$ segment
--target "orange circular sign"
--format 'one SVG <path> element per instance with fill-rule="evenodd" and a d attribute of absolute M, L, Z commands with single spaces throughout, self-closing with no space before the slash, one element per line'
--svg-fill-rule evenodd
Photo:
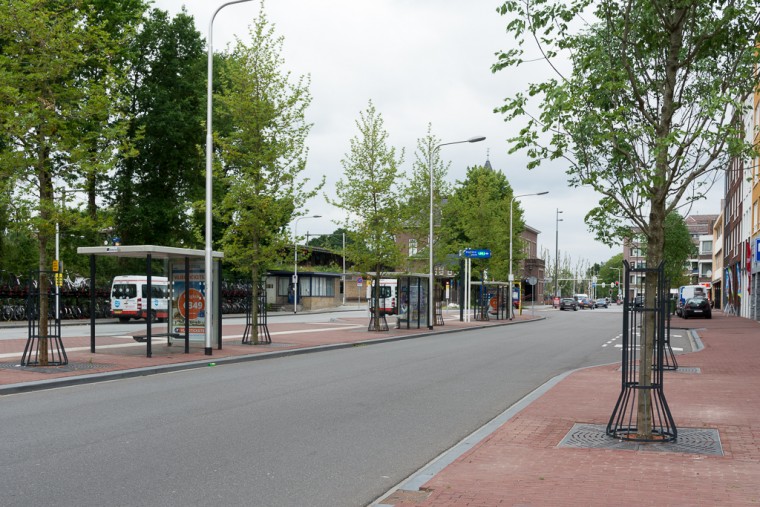
<path fill-rule="evenodd" d="M 189 319 L 193 320 L 198 318 L 200 312 L 205 309 L 205 299 L 200 291 L 191 287 L 189 290 L 182 293 L 180 295 L 177 303 L 180 314 L 183 318 L 188 318 L 185 314 L 186 306 L 186 300 L 189 292 Z"/>

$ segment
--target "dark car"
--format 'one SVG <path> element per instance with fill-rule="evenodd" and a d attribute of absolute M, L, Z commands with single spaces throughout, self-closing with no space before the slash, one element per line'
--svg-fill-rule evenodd
<path fill-rule="evenodd" d="M 691 317 L 700 316 L 711 320 L 711 308 L 709 300 L 704 297 L 695 297 L 687 300 L 681 310 L 681 314 L 684 319 Z"/>
<path fill-rule="evenodd" d="M 578 305 L 577 301 L 573 298 L 564 298 L 560 300 L 559 310 L 569 310 L 578 311 Z"/>
<path fill-rule="evenodd" d="M 578 301 L 579 308 L 583 309 L 594 309 L 595 305 L 594 301 L 588 298 L 583 298 Z"/>
<path fill-rule="evenodd" d="M 606 298 L 596 299 L 595 304 L 596 308 L 608 308 L 609 303 L 607 299 Z"/>

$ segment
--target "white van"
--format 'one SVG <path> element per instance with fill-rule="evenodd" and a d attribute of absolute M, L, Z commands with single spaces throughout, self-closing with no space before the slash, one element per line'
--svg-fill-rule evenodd
<path fill-rule="evenodd" d="M 391 315 L 398 314 L 398 280 L 394 279 L 379 279 L 379 292 L 378 303 L 380 315 Z M 367 289 L 367 297 L 370 313 L 374 312 L 373 301 L 373 281 L 370 279 Z"/>
<path fill-rule="evenodd" d="M 701 285 L 687 285 L 679 287 L 678 294 L 678 299 L 676 313 L 679 316 L 683 316 L 681 311 L 687 300 L 697 296 L 709 298 L 709 294 L 708 293 L 709 289 Z"/>
<path fill-rule="evenodd" d="M 168 318 L 169 283 L 166 277 L 155 276 L 151 277 L 152 298 L 148 302 L 147 285 L 147 277 L 143 275 L 126 275 L 113 278 L 111 290 L 111 311 L 113 316 L 118 318 L 122 322 L 128 322 L 131 318 L 138 319 L 145 318 L 150 314 L 152 320 L 160 319 L 164 320 Z"/>

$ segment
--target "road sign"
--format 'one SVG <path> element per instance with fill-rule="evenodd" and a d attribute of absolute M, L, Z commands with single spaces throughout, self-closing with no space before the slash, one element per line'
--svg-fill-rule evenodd
<path fill-rule="evenodd" d="M 527 279 L 529 285 L 533 286 L 536 285 L 537 281 L 538 281 L 536 277 L 534 276 L 532 276 Z"/>
<path fill-rule="evenodd" d="M 357 287 L 361 287 L 363 284 L 363 279 L 361 276 L 357 278 Z"/>
<path fill-rule="evenodd" d="M 477 258 L 481 259 L 486 258 L 491 258 L 491 251 L 488 249 L 465 249 L 463 253 L 465 258 Z"/>

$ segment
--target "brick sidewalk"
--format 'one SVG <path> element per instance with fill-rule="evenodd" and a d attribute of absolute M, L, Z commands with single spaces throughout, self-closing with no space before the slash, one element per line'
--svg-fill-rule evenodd
<path fill-rule="evenodd" d="M 242 360 L 260 356 L 285 353 L 318 347 L 339 346 L 378 340 L 401 339 L 431 333 L 453 332 L 470 328 L 518 323 L 540 318 L 538 313 L 534 318 L 529 312 L 517 317 L 513 322 L 499 320 L 460 322 L 458 311 L 445 312 L 445 326 L 438 326 L 431 332 L 425 327 L 421 329 L 394 329 L 395 319 L 388 318 L 389 330 L 382 332 L 367 332 L 368 318 L 337 318 L 334 322 L 313 324 L 295 323 L 291 324 L 269 321 L 268 328 L 272 337 L 272 345 L 242 345 L 241 340 L 245 324 L 223 324 L 223 347 L 221 351 L 214 346 L 211 356 L 204 355 L 204 343 L 191 342 L 189 355 L 184 353 L 184 341 L 175 341 L 172 346 L 167 346 L 166 338 L 153 338 L 152 343 L 152 357 L 146 357 L 146 344 L 136 342 L 129 336 L 96 337 L 96 354 L 90 353 L 90 335 L 62 338 L 70 365 L 44 368 L 18 366 L 26 343 L 26 328 L 19 328 L 19 339 L 0 340 L 0 395 L 24 389 L 44 388 L 66 379 L 73 381 L 98 380 L 98 375 L 126 372 L 149 374 L 151 368 L 159 368 L 203 365 L 233 360 Z M 154 326 L 155 332 L 166 332 L 166 324 Z M 132 334 L 144 334 L 145 327 L 133 329 Z"/>
<path fill-rule="evenodd" d="M 678 356 L 679 368 L 687 368 L 693 372 L 666 371 L 663 385 L 665 395 L 679 431 L 688 428 L 710 428 L 719 431 L 724 456 L 656 451 L 657 444 L 644 444 L 642 450 L 631 450 L 557 447 L 576 422 L 606 426 L 621 390 L 619 365 L 588 368 L 572 373 L 423 485 L 419 491 L 399 491 L 382 501 L 380 505 L 411 506 L 638 506 L 760 506 L 760 323 L 715 312 L 712 320 L 672 320 L 673 327 L 694 329 L 704 344 L 704 350 Z"/>

